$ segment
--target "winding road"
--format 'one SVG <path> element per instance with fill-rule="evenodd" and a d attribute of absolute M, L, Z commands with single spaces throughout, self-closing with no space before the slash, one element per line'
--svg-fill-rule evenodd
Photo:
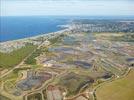
<path fill-rule="evenodd" d="M 111 79 L 100 84 L 95 87 L 92 92 L 93 94 L 93 100 L 97 100 L 97 98 L 96 93 L 97 89 L 106 84 L 110 82 L 112 82 L 118 79 L 124 78 L 127 74 L 128 75 L 131 69 L 130 67 L 129 67 L 125 74 L 123 76 L 114 78 L 115 79 Z"/>

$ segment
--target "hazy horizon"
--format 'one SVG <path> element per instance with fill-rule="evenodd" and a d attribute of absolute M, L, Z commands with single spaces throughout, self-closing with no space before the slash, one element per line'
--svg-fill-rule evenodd
<path fill-rule="evenodd" d="M 134 1 L 132 0 L 95 0 L 26 0 L 1 0 L 1 16 L 55 16 L 53 15 L 58 16 L 134 16 Z"/>

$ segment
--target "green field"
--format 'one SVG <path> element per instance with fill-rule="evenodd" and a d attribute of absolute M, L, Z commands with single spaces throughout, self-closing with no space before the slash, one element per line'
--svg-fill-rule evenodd
<path fill-rule="evenodd" d="M 11 100 L 9 98 L 5 97 L 0 94 L 0 100 Z"/>
<path fill-rule="evenodd" d="M 132 69 L 129 73 L 128 75 L 123 78 L 119 79 L 109 83 L 104 84 L 104 85 L 97 89 L 96 93 L 97 99 L 98 100 L 134 100 L 134 80 L 133 82 L 134 78 L 134 69 Z"/>
<path fill-rule="evenodd" d="M 14 52 L 8 53 L 1 53 L 0 51 L 0 68 L 11 68 L 18 64 L 27 56 L 38 46 L 35 46 L 31 44 L 27 44 L 26 46 L 21 48 L 17 50 L 12 51 Z"/>

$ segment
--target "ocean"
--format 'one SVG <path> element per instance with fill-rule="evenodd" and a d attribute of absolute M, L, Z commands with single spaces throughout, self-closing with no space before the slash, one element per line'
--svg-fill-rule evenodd
<path fill-rule="evenodd" d="M 63 25 L 70 24 L 72 20 L 77 19 L 90 19 L 94 20 L 99 19 L 108 19 L 106 20 L 113 19 L 130 19 L 134 19 L 134 16 L 131 17 L 127 16 L 95 16 L 1 16 L 0 19 L 0 42 L 2 42 L 6 41 L 20 39 L 35 36 L 39 35 L 46 34 L 53 32 L 62 30 L 64 28 L 58 26 Z"/>
<path fill-rule="evenodd" d="M 36 17 L 30 16 L 25 17 L 27 16 L 22 17 L 24 16 L 13 17 L 9 16 L 7 17 L 0 17 L 0 42 L 2 42 L 6 41 L 19 39 L 35 36 L 43 34 L 46 34 L 52 32 L 58 31 L 63 29 L 63 27 L 58 26 L 60 25 L 64 25 L 69 23 L 69 20 L 61 17 L 40 17 L 34 16 Z"/>

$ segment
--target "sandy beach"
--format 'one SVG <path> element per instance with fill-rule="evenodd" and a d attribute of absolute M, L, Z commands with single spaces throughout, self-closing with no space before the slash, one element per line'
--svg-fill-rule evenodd
<path fill-rule="evenodd" d="M 41 37 L 47 40 L 51 38 L 53 38 L 59 35 L 65 33 L 63 32 L 69 31 L 69 28 L 66 28 L 66 29 L 54 32 L 48 33 L 42 34 L 44 35 L 39 35 L 31 37 L 20 39 L 7 41 L 5 42 L 0 42 L 0 52 L 6 52 L 4 53 L 9 52 L 10 52 L 14 50 L 14 49 L 18 49 L 24 46 L 25 46 L 26 43 L 34 43 L 32 44 L 37 45 L 41 43 L 37 41 L 33 41 L 36 39 L 37 39 Z"/>

